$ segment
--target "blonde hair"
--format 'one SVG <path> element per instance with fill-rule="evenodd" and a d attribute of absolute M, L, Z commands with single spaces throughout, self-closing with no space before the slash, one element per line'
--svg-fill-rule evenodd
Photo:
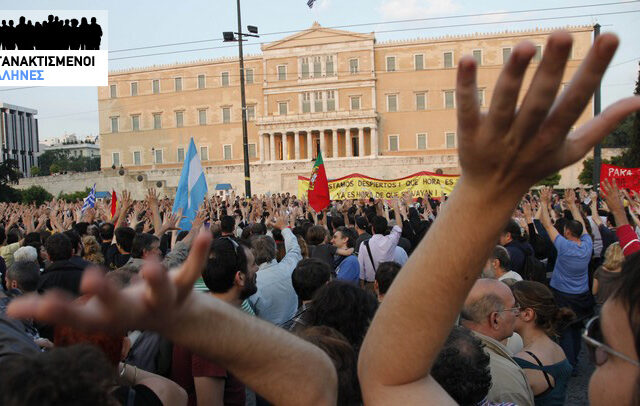
<path fill-rule="evenodd" d="M 104 257 L 102 253 L 100 245 L 94 236 L 86 236 L 82 238 L 82 243 L 84 248 L 83 257 L 86 260 L 95 264 L 101 265 L 104 264 Z"/>
<path fill-rule="evenodd" d="M 624 261 L 624 257 L 623 252 L 618 242 L 617 242 L 610 245 L 607 249 L 605 253 L 603 266 L 609 270 L 614 270 L 619 269 Z"/>

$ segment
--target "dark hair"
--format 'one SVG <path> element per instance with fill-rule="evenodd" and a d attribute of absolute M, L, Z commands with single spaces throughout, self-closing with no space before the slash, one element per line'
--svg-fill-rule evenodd
<path fill-rule="evenodd" d="M 142 258 L 145 251 L 150 251 L 153 244 L 160 241 L 158 237 L 154 235 L 147 233 L 143 233 L 139 234 L 136 234 L 133 240 L 131 248 L 131 256 L 134 258 Z"/>
<path fill-rule="evenodd" d="M 369 223 L 366 217 L 362 216 L 356 216 L 355 219 L 355 225 L 360 229 L 364 231 L 369 231 Z"/>
<path fill-rule="evenodd" d="M 12 244 L 20 241 L 21 237 L 21 233 L 19 229 L 14 227 L 8 231 L 7 236 L 7 244 Z"/>
<path fill-rule="evenodd" d="M 72 255 L 72 245 L 71 241 L 68 236 L 64 233 L 58 233 L 50 236 L 47 240 L 45 246 L 48 255 L 51 262 L 70 259 Z"/>
<path fill-rule="evenodd" d="M 0 244 L 3 244 L 5 242 L 6 238 L 6 234 L 5 229 L 4 227 L 0 227 Z"/>
<path fill-rule="evenodd" d="M 388 222 L 385 217 L 379 216 L 375 216 L 373 220 L 373 228 L 374 234 L 385 234 L 388 228 Z"/>
<path fill-rule="evenodd" d="M 360 346 L 378 306 L 377 300 L 373 294 L 346 282 L 332 281 L 319 289 L 314 296 L 309 313 L 310 325 L 325 325 L 336 329 L 345 336 L 358 352 Z"/>
<path fill-rule="evenodd" d="M 293 287 L 298 297 L 298 301 L 304 301 L 311 300 L 316 291 L 323 286 L 330 280 L 331 274 L 331 266 L 323 261 L 316 258 L 309 258 L 301 260 L 294 270 L 291 277 Z"/>
<path fill-rule="evenodd" d="M 110 223 L 102 223 L 104 224 L 100 225 L 99 231 L 100 237 L 103 240 L 107 240 L 111 241 L 113 239 L 114 231 L 114 225 Z"/>
<path fill-rule="evenodd" d="M 357 373 L 357 355 L 353 347 L 343 335 L 333 328 L 325 326 L 314 326 L 301 331 L 298 335 L 303 339 L 313 344 L 323 350 L 329 357 L 332 361 L 336 370 L 338 378 L 338 396 L 337 405 L 344 406 L 358 406 L 362 404 L 362 400 Z"/>
<path fill-rule="evenodd" d="M 256 264 L 259 265 L 270 262 L 276 258 L 276 246 L 275 241 L 272 237 L 264 235 L 254 235 L 251 239 L 251 246 L 255 259 Z"/>
<path fill-rule="evenodd" d="M 24 292 L 32 292 L 37 289 L 40 277 L 39 265 L 37 263 L 29 261 L 15 261 L 7 272 L 7 278 L 11 280 L 16 281 L 19 289 Z"/>
<path fill-rule="evenodd" d="M 83 251 L 79 250 L 78 251 L 78 246 L 82 245 L 81 244 L 81 238 L 77 231 L 73 230 L 68 230 L 64 231 L 64 234 L 68 237 L 71 242 L 72 248 L 77 256 L 81 256 Z"/>
<path fill-rule="evenodd" d="M 512 218 L 511 218 L 505 228 L 503 232 L 503 234 L 510 234 L 512 239 L 515 240 L 521 241 L 525 238 L 522 236 L 522 232 L 519 224 Z"/>
<path fill-rule="evenodd" d="M 391 262 L 384 262 L 380 263 L 376 272 L 375 277 L 376 282 L 377 280 L 379 293 L 383 295 L 386 294 L 396 276 L 401 269 L 401 265 L 395 262 L 389 261 Z"/>
<path fill-rule="evenodd" d="M 133 243 L 136 233 L 132 228 L 128 227 L 120 227 L 114 231 L 117 244 L 126 252 L 131 252 Z"/>
<path fill-rule="evenodd" d="M 571 220 L 567 219 L 565 224 L 564 227 L 569 230 L 574 237 L 578 238 L 582 235 L 583 231 L 583 226 L 579 221 L 575 220 Z"/>
<path fill-rule="evenodd" d="M 315 226 L 310 227 L 306 235 L 306 239 L 309 245 L 318 245 L 323 244 L 326 238 L 327 234 L 327 230 L 322 226 L 318 225 L 313 225 Z"/>
<path fill-rule="evenodd" d="M 80 223 L 76 223 L 73 227 L 73 231 L 74 230 L 81 236 L 83 236 L 87 234 L 87 231 L 89 224 L 88 222 L 78 222 Z"/>
<path fill-rule="evenodd" d="M 220 221 L 221 225 L 221 231 L 225 233 L 233 233 L 233 232 L 235 228 L 235 221 L 234 217 L 226 215 L 222 216 Z"/>
<path fill-rule="evenodd" d="M 65 348 L 55 348 L 46 352 L 13 356 L 6 359 L 0 369 L 0 404 L 7 406 L 36 405 L 45 406 L 65 405 L 72 406 L 90 405 L 95 406 L 110 406 L 114 404 L 110 394 L 116 369 L 111 367 L 101 351 L 92 346 L 86 345 L 77 345 Z"/>
<path fill-rule="evenodd" d="M 443 347 L 435 361 L 430 372 L 433 377 L 460 406 L 475 406 L 485 399 L 491 387 L 490 357 L 484 350 L 484 344 L 467 329 L 456 325 L 450 333 Z"/>
<path fill-rule="evenodd" d="M 228 237 L 223 237 L 212 241 L 210 255 L 202 274 L 203 281 L 208 289 L 212 292 L 219 293 L 224 293 L 230 290 L 233 286 L 235 278 L 237 272 L 247 274 L 247 259 L 244 247 L 234 240 Z"/>
<path fill-rule="evenodd" d="M 511 263 L 510 257 L 507 249 L 501 245 L 497 245 L 494 249 L 492 253 L 492 259 L 496 259 L 499 261 L 501 269 L 509 270 Z"/>
<path fill-rule="evenodd" d="M 354 248 L 357 240 L 357 234 L 354 229 L 342 226 L 336 229 L 336 232 L 340 232 L 342 236 L 347 238 L 347 248 Z"/>
<path fill-rule="evenodd" d="M 576 315 L 570 308 L 559 308 L 556 303 L 552 292 L 549 288 L 540 282 L 530 281 L 519 281 L 513 285 L 512 291 L 518 305 L 523 309 L 530 308 L 536 313 L 535 324 L 545 332 L 550 338 L 555 338 L 563 327 L 575 319 Z"/>

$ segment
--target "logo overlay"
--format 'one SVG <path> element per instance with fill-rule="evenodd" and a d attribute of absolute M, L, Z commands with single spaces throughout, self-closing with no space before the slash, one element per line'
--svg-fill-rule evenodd
<path fill-rule="evenodd" d="M 108 14 L 106 10 L 61 10 L 53 12 L 46 10 L 0 10 L 0 86 L 106 86 L 108 82 Z"/>

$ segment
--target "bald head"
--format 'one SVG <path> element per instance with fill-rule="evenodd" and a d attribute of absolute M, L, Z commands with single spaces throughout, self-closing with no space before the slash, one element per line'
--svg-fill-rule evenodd
<path fill-rule="evenodd" d="M 464 325 L 471 329 L 500 341 L 512 335 L 515 321 L 515 314 L 509 310 L 515 306 L 515 299 L 509 287 L 497 280 L 493 279 L 479 279 L 475 283 L 465 301 L 461 315 Z"/>

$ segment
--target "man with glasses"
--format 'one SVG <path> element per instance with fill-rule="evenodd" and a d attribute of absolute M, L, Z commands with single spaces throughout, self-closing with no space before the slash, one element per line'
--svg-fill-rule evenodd
<path fill-rule="evenodd" d="M 500 281 L 492 279 L 479 279 L 472 288 L 464 304 L 461 314 L 461 324 L 473 331 L 475 335 L 483 341 L 486 350 L 490 357 L 490 364 L 492 383 L 493 383 L 488 395 L 489 402 L 511 402 L 521 406 L 534 405 L 534 397 L 523 371 L 513 359 L 503 343 L 513 335 L 515 322 L 520 310 L 509 287 Z"/>

